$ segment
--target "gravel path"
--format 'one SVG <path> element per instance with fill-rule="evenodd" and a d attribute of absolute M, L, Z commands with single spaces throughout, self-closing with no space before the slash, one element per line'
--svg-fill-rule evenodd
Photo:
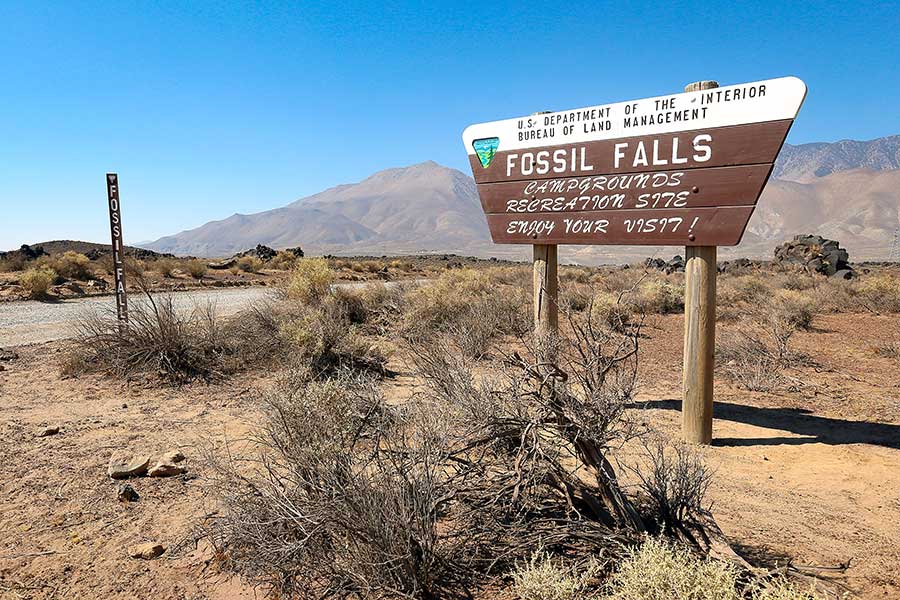
<path fill-rule="evenodd" d="M 78 318 L 87 311 L 115 310 L 115 296 L 103 296 L 89 298 L 71 299 L 52 303 L 33 301 L 0 303 L 0 348 L 64 339 L 74 335 L 74 325 Z M 180 309 L 187 310 L 210 301 L 215 303 L 217 315 L 233 314 L 252 302 L 269 296 L 272 292 L 266 288 L 249 287 L 236 289 L 194 290 L 174 293 L 175 304 Z M 144 301 L 140 296 L 134 294 L 129 296 L 129 307 Z"/>

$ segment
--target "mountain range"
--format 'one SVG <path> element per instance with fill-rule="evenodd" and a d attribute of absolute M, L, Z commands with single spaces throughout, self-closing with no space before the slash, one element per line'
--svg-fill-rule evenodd
<path fill-rule="evenodd" d="M 451 253 L 524 259 L 530 251 L 528 247 L 495 245 L 491 242 L 473 179 L 459 171 L 430 162 L 380 171 L 356 184 L 341 185 L 295 201 L 283 207 L 248 215 L 239 214 L 142 245 L 152 250 L 183 255 L 227 256 L 261 243 L 276 248 L 301 246 L 311 254 L 366 254 Z M 900 135 L 870 140 L 784 145 L 742 242 L 737 248 L 721 248 L 722 257 L 769 257 L 775 244 L 800 233 L 816 233 L 841 242 L 855 260 L 886 258 L 900 223 Z M 587 264 L 627 261 L 674 251 L 650 247 L 565 246 L 561 252 L 563 260 Z"/>

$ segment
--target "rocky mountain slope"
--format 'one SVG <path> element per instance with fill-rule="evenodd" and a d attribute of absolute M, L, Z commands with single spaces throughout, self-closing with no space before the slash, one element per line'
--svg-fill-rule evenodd
<path fill-rule="evenodd" d="M 868 141 L 844 140 L 832 143 L 811 143 L 799 145 L 785 145 L 781 151 L 772 174 L 774 178 L 800 182 L 809 182 L 835 172 L 862 168 L 877 171 L 891 170 L 900 168 L 900 134 Z"/>
<path fill-rule="evenodd" d="M 249 215 L 237 215 L 143 245 L 159 252 L 205 256 L 227 256 L 260 243 L 277 248 L 301 246 L 309 253 L 357 254 L 387 254 L 441 252 L 524 259 L 528 254 L 528 247 L 492 245 L 473 181 L 467 174 L 430 162 L 382 171 L 356 184 L 340 185 L 276 209 Z M 900 135 L 864 142 L 846 141 L 785 146 L 739 248 L 722 248 L 723 256 L 769 257 L 775 244 L 800 233 L 815 233 L 839 240 L 856 260 L 886 258 L 894 235 L 900 225 Z M 617 262 L 673 251 L 646 247 L 565 247 L 562 259 L 586 263 Z"/>

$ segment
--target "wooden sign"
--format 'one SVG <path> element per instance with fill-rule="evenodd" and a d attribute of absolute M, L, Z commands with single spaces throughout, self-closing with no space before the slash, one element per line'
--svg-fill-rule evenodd
<path fill-rule="evenodd" d="M 794 77 L 769 80 L 473 125 L 464 130 L 463 139 L 494 243 L 517 244 L 587 244 L 720 246 L 738 244 L 806 93 L 806 84 Z"/>
<path fill-rule="evenodd" d="M 117 174 L 109 173 L 107 176 L 108 204 L 111 234 L 112 257 L 118 320 L 123 323 L 127 323 L 128 319 L 127 299 L 125 283 L 124 247 L 122 235 L 122 227 Z"/>

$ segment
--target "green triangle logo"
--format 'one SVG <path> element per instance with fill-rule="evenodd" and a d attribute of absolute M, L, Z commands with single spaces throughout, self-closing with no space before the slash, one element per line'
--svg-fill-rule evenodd
<path fill-rule="evenodd" d="M 473 147 L 483 167 L 486 168 L 489 166 L 495 155 L 499 144 L 499 138 L 497 137 L 474 140 L 473 143 Z"/>

